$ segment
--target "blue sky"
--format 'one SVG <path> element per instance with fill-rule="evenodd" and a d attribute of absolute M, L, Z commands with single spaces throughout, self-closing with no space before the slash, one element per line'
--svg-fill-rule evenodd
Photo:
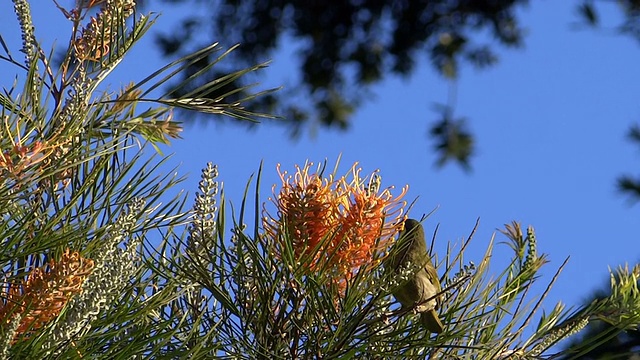
<path fill-rule="evenodd" d="M 627 262 L 636 263 L 640 257 L 637 231 L 639 207 L 632 207 L 615 189 L 615 178 L 622 173 L 635 173 L 640 164 L 640 152 L 624 138 L 629 125 L 640 120 L 640 43 L 607 31 L 575 30 L 570 27 L 577 18 L 573 1 L 535 1 L 521 12 L 521 23 L 529 29 L 523 49 L 500 49 L 500 64 L 480 72 L 465 66 L 457 83 L 456 115 L 466 117 L 477 141 L 477 155 L 472 160 L 473 172 L 468 174 L 453 164 L 441 169 L 434 168 L 435 157 L 426 132 L 437 115 L 432 110 L 433 103 L 446 103 L 449 85 L 425 63 L 410 79 L 392 78 L 374 87 L 372 98 L 359 109 L 348 132 L 320 129 L 314 136 L 307 132 L 297 141 L 290 140 L 285 127 L 264 124 L 250 129 L 230 123 L 188 126 L 181 139 L 163 151 L 175 154 L 170 163 L 181 164 L 181 172 L 191 174 L 184 188 L 193 194 L 199 180 L 199 170 L 209 161 L 218 164 L 227 197 L 238 207 L 248 178 L 264 160 L 263 195 L 271 194 L 271 184 L 278 183 L 276 164 L 289 171 L 308 160 L 318 163 L 327 158 L 331 166 L 341 153 L 344 173 L 357 160 L 366 174 L 379 168 L 384 185 L 409 186 L 407 200 L 419 199 L 412 212 L 413 218 L 439 208 L 425 224 L 428 233 L 440 223 L 436 252 L 444 254 L 447 241 L 458 242 L 467 237 L 478 217 L 480 225 L 467 260 L 479 260 L 496 229 L 514 220 L 535 226 L 540 251 L 548 253 L 551 263 L 543 272 L 543 281 L 549 281 L 555 270 L 568 255 L 571 259 L 546 303 L 549 310 L 558 299 L 575 305 L 608 279 L 608 268 Z M 152 45 L 154 31 L 170 31 L 182 10 L 157 3 L 161 7 L 150 9 L 163 13 L 149 35 L 138 45 L 111 79 L 114 89 L 130 80 L 140 79 L 166 63 Z M 36 1 L 33 9 L 37 38 L 50 47 L 56 37 L 61 47 L 68 39 L 68 24 L 49 2 Z M 284 44 L 285 49 L 273 57 L 262 88 L 278 86 L 290 80 L 292 44 Z M 10 3 L 5 1 L 0 7 L 0 32 L 18 56 L 20 37 Z M 10 87 L 15 71 L 1 64 L 0 81 L 4 87 Z M 605 9 L 605 22 L 615 24 L 618 18 L 615 8 Z M 497 262 L 509 256 L 505 246 L 496 251 Z M 496 240 L 501 242 L 505 238 L 498 233 Z"/>

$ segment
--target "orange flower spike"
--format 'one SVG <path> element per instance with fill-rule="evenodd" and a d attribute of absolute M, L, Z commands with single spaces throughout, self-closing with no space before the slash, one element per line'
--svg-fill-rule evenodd
<path fill-rule="evenodd" d="M 361 169 L 355 163 L 350 171 L 351 179 L 347 180 L 348 175 L 334 181 L 332 177 L 324 180 L 316 174 L 310 174 L 311 163 L 307 163 L 303 168 L 296 167 L 296 173 L 292 176 L 277 168 L 283 185 L 281 191 L 276 195 L 274 186 L 274 203 L 278 211 L 277 219 L 268 215 L 264 217 L 265 233 L 277 242 L 285 230 L 293 245 L 296 257 L 311 256 L 310 270 L 316 269 L 318 265 L 324 266 L 331 271 L 334 283 L 343 290 L 358 268 L 367 265 L 374 265 L 381 257 L 389 242 L 401 227 L 405 202 L 401 200 L 406 193 L 407 187 L 403 187 L 401 195 L 393 197 L 391 193 L 392 187 L 379 191 L 378 177 L 374 173 L 368 183 L 360 177 Z"/>
<path fill-rule="evenodd" d="M 323 184 L 321 179 L 316 176 L 310 176 L 308 173 L 308 165 L 301 170 L 298 166 L 293 183 L 287 182 L 283 184 L 283 188 L 280 194 L 282 216 L 290 229 L 293 236 L 294 244 L 304 248 L 298 248 L 295 250 L 306 252 L 312 248 L 316 247 L 326 233 L 327 229 L 324 223 L 326 219 L 325 215 L 330 211 L 329 207 L 327 187 Z"/>
<path fill-rule="evenodd" d="M 378 194 L 377 186 L 373 186 L 372 179 L 368 185 L 360 177 L 360 170 L 355 164 L 352 171 L 354 177 L 349 184 L 344 177 L 340 179 L 340 187 L 349 194 L 348 203 L 343 210 L 343 245 L 340 250 L 342 259 L 351 261 L 351 270 L 371 262 L 376 253 L 386 248 L 390 240 L 399 230 L 405 202 L 400 200 L 406 193 L 407 187 L 404 187 L 402 193 L 394 198 L 390 191 L 393 187 L 387 188 Z"/>
<path fill-rule="evenodd" d="M 10 172 L 12 171 L 13 167 L 13 162 L 8 151 L 3 151 L 5 152 L 0 151 L 0 169 L 6 169 Z"/>
<path fill-rule="evenodd" d="M 334 195 L 330 188 L 331 182 L 328 178 L 324 180 L 315 174 L 308 174 L 312 163 L 307 163 L 303 168 L 297 167 L 294 176 L 280 170 L 279 163 L 277 169 L 283 185 L 277 196 L 274 188 L 275 204 L 278 210 L 279 220 L 269 216 L 265 216 L 265 228 L 270 236 L 277 238 L 282 231 L 286 230 L 292 241 L 297 258 L 298 257 L 311 255 L 312 251 L 317 248 L 331 230 L 336 216 L 336 207 Z M 320 251 L 315 256 L 312 266 L 316 266 Z"/>
<path fill-rule="evenodd" d="M 5 169 L 14 177 L 19 178 L 24 170 L 42 161 L 50 154 L 45 152 L 46 148 L 44 142 L 36 141 L 28 145 L 23 145 L 20 139 L 19 141 L 15 142 L 11 149 L 0 153 L 0 170 Z"/>
<path fill-rule="evenodd" d="M 58 315 L 70 297 L 82 291 L 82 284 L 84 280 L 93 269 L 93 260 L 82 258 L 78 252 L 71 253 L 68 248 L 58 262 L 52 260 L 45 266 L 33 269 L 29 274 L 26 282 L 21 281 L 11 284 L 5 292 L 6 296 L 5 304 L 0 304 L 0 319 L 5 322 L 10 321 L 10 315 L 19 312 L 22 316 L 21 322 L 17 330 L 17 335 L 31 332 L 44 326 Z"/>

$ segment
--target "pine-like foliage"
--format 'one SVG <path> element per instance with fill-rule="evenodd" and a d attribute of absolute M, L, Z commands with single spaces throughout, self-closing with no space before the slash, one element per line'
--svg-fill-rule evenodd
<path fill-rule="evenodd" d="M 484 255 L 474 258 L 466 253 L 473 236 L 459 244 L 449 243 L 445 254 L 431 253 L 442 284 L 440 314 L 445 330 L 436 336 L 418 326 L 414 307 L 400 308 L 390 294 L 417 270 L 391 272 L 383 267 L 410 209 L 404 199 L 406 188 L 385 187 L 378 172 L 364 177 L 356 163 L 344 177 L 307 162 L 290 174 L 278 168 L 282 182 L 268 198 L 261 197 L 260 168 L 252 196 L 250 182 L 238 212 L 228 212 L 217 169 L 212 163 L 204 168 L 193 208 L 187 210 L 185 197 L 172 191 L 181 178 L 163 174 L 161 146 L 179 136 L 181 126 L 171 111 L 178 108 L 251 120 L 264 115 L 245 112 L 242 104 L 261 93 L 231 103 L 207 97 L 263 64 L 202 83 L 186 94 L 178 88 L 164 93 L 159 89 L 177 73 L 206 58 L 211 67 L 227 56 L 214 44 L 155 71 L 143 80 L 111 92 L 104 82 L 154 21 L 137 13 L 133 0 L 77 1 L 73 9 L 58 8 L 69 21 L 70 39 L 61 61 L 52 60 L 52 51 L 41 49 L 27 0 L 13 0 L 22 35 L 21 60 L 14 56 L 2 37 L 0 59 L 17 71 L 19 80 L 0 94 L 0 261 L 3 273 L 0 306 L 0 358 L 59 359 L 208 359 L 212 358 L 251 359 L 361 358 L 366 359 L 535 359 L 556 357 L 553 346 L 597 318 L 613 325 L 611 333 L 636 327 L 640 318 L 637 267 L 616 269 L 610 297 L 573 311 L 558 303 L 547 312 L 543 302 L 555 280 L 555 276 L 542 293 L 534 293 L 540 270 L 547 262 L 545 254 L 538 254 L 534 228 L 523 231 L 517 222 L 505 226 L 506 243 L 514 252 L 503 271 L 488 268 L 493 259 L 493 238 Z M 564 351 L 561 355 L 579 357 L 589 345 Z"/>

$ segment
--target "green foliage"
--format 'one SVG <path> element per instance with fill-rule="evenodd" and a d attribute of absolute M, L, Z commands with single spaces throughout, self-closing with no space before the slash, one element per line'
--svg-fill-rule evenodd
<path fill-rule="evenodd" d="M 137 358 L 177 359 L 240 358 L 426 358 L 479 359 L 556 357 L 549 348 L 597 317 L 613 325 L 607 337 L 639 325 L 638 269 L 617 269 L 609 296 L 571 313 L 558 303 L 549 314 L 539 314 L 555 276 L 541 295 L 534 294 L 540 268 L 546 263 L 545 255 L 537 255 L 534 228 L 528 228 L 525 237 L 516 222 L 506 227 L 507 243 L 513 251 L 512 259 L 496 277 L 490 267 L 494 252 L 492 240 L 475 267 L 466 251 L 474 233 L 458 247 L 450 243 L 441 259 L 433 255 L 443 286 L 440 316 L 445 326 L 443 333 L 432 337 L 419 326 L 411 308 L 400 308 L 390 297 L 400 280 L 382 269 L 380 253 L 348 275 L 344 283 L 332 282 L 337 272 L 327 266 L 311 267 L 316 256 L 297 257 L 291 231 L 273 236 L 265 231 L 260 212 L 265 201 L 260 195 L 260 169 L 251 206 L 250 181 L 238 212 L 228 210 L 215 165 L 205 167 L 192 210 L 185 207 L 186 198 L 173 190 L 182 179 L 161 172 L 166 159 L 157 155 L 160 146 L 178 136 L 180 124 L 171 117 L 174 108 L 253 119 L 260 114 L 249 113 L 242 102 L 224 100 L 246 89 L 233 88 L 233 82 L 263 65 L 249 67 L 182 92 L 189 82 L 180 82 L 177 87 L 158 96 L 153 93 L 177 74 L 219 51 L 215 44 L 173 62 L 136 84 L 129 85 L 114 94 L 102 88 L 104 81 L 153 22 L 134 12 L 131 2 L 125 0 L 102 2 L 95 18 L 88 22 L 86 2 L 78 2 L 76 9 L 64 10 L 73 33 L 64 59 L 57 68 L 37 42 L 27 1 L 13 0 L 23 35 L 24 63 L 16 60 L 4 42 L 0 58 L 23 72 L 23 86 L 19 91 L 16 84 L 1 95 L 0 162 L 0 261 L 4 272 L 0 308 L 0 358 L 126 359 Z M 566 354 L 581 354 L 589 349 L 577 345 Z M 211 64 L 216 64 L 230 53 L 224 52 Z M 212 99 L 211 93 L 232 88 Z M 140 102 L 152 107 L 139 112 Z M 325 239 L 339 243 L 355 239 Z M 336 253 L 319 253 L 331 259 Z M 244 225 L 252 217 L 252 228 Z M 251 100 L 260 93 L 242 99 Z"/>
<path fill-rule="evenodd" d="M 534 229 L 529 227 L 524 238 L 517 222 L 507 226 L 505 232 L 514 257 L 496 278 L 489 268 L 494 252 L 492 241 L 476 266 L 465 253 L 474 233 L 458 248 L 450 243 L 443 260 L 437 262 L 443 284 L 441 317 L 445 326 L 444 332 L 434 337 L 424 331 L 411 308 L 400 308 L 392 299 L 391 294 L 399 282 L 380 266 L 360 268 L 343 292 L 328 280 L 334 274 L 324 267 L 309 273 L 310 258 L 296 258 L 293 251 L 294 244 L 286 233 L 276 240 L 262 232 L 259 210 L 262 201 L 259 194 L 260 180 L 258 176 L 254 198 L 254 211 L 249 209 L 246 194 L 229 240 L 224 237 L 225 212 L 222 206 L 214 221 L 192 223 L 191 234 L 208 234 L 207 238 L 197 235 L 176 243 L 174 253 L 181 253 L 184 258 L 168 262 L 166 270 L 199 285 L 205 296 L 198 317 L 209 329 L 216 328 L 211 341 L 216 344 L 217 356 L 224 358 L 258 358 L 271 359 L 312 358 L 351 358 L 384 359 L 407 358 L 484 359 L 510 358 L 535 359 L 559 356 L 549 351 L 557 342 L 580 331 L 592 319 L 607 316 L 622 329 L 638 326 L 638 305 L 633 300 L 636 291 L 627 285 L 618 287 L 619 291 L 604 302 L 573 311 L 560 302 L 548 313 L 539 314 L 544 302 L 564 263 L 541 295 L 535 295 L 533 291 L 540 269 L 546 262 L 546 255 L 537 255 Z M 285 241 L 285 253 L 277 256 L 278 241 Z M 249 228 L 243 223 L 250 213 L 254 215 L 253 225 Z M 202 181 L 199 200 L 204 202 L 207 197 Z M 611 309 L 616 309 L 618 316 L 625 314 L 625 321 L 611 316 Z M 630 274 L 622 269 L 619 274 Z"/>
<path fill-rule="evenodd" d="M 640 265 L 636 265 L 630 269 L 627 265 L 618 267 L 615 271 L 611 271 L 611 282 L 609 287 L 595 296 L 584 311 L 593 311 L 597 314 L 581 336 L 570 343 L 563 352 L 560 358 L 564 360 L 569 359 L 633 359 L 633 355 L 637 354 L 639 345 L 638 326 L 638 319 L 640 315 L 640 294 L 639 290 L 640 282 Z"/>
<path fill-rule="evenodd" d="M 31 20 L 29 2 L 15 0 L 14 5 L 22 32 L 24 61 L 19 61 L 1 37 L 2 53 L 0 59 L 17 70 L 23 86 L 16 82 L 0 96 L 0 240 L 0 261 L 3 270 L 1 358 L 78 358 L 187 357 L 193 350 L 185 346 L 185 333 L 176 333 L 185 318 L 164 316 L 167 307 L 179 304 L 191 293 L 175 280 L 153 271 L 161 260 L 153 246 L 175 236 L 174 229 L 183 227 L 189 216 L 183 195 L 173 193 L 173 187 L 182 180 L 174 175 L 163 175 L 161 168 L 167 160 L 148 153 L 148 149 L 167 143 L 181 132 L 180 122 L 174 121 L 172 112 L 177 107 L 193 111 L 233 116 L 242 119 L 254 119 L 259 115 L 246 111 L 243 102 L 228 103 L 225 93 L 213 101 L 199 98 L 225 83 L 255 70 L 258 66 L 240 70 L 201 86 L 187 97 L 177 97 L 174 92 L 187 83 L 179 84 L 173 92 L 155 93 L 175 73 L 220 50 L 215 44 L 175 61 L 141 81 L 112 93 L 104 84 L 109 75 L 124 59 L 126 54 L 153 24 L 152 18 L 134 13 L 132 2 L 122 0 L 103 3 L 96 14 L 79 2 L 76 9 L 60 9 L 58 16 L 66 16 L 72 34 L 63 59 L 58 66 L 36 40 L 36 29 Z M 65 263 L 62 254 L 69 250 L 77 255 L 77 262 Z M 69 288 L 81 288 L 80 294 L 71 293 Z M 139 111 L 140 103 L 153 106 Z"/>

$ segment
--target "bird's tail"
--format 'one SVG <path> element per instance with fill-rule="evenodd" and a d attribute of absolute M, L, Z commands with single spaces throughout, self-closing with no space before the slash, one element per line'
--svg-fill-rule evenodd
<path fill-rule="evenodd" d="M 429 311 L 423 312 L 420 314 L 421 322 L 425 328 L 431 332 L 436 333 L 441 333 L 443 330 L 443 325 L 439 319 L 437 313 L 433 308 Z"/>

